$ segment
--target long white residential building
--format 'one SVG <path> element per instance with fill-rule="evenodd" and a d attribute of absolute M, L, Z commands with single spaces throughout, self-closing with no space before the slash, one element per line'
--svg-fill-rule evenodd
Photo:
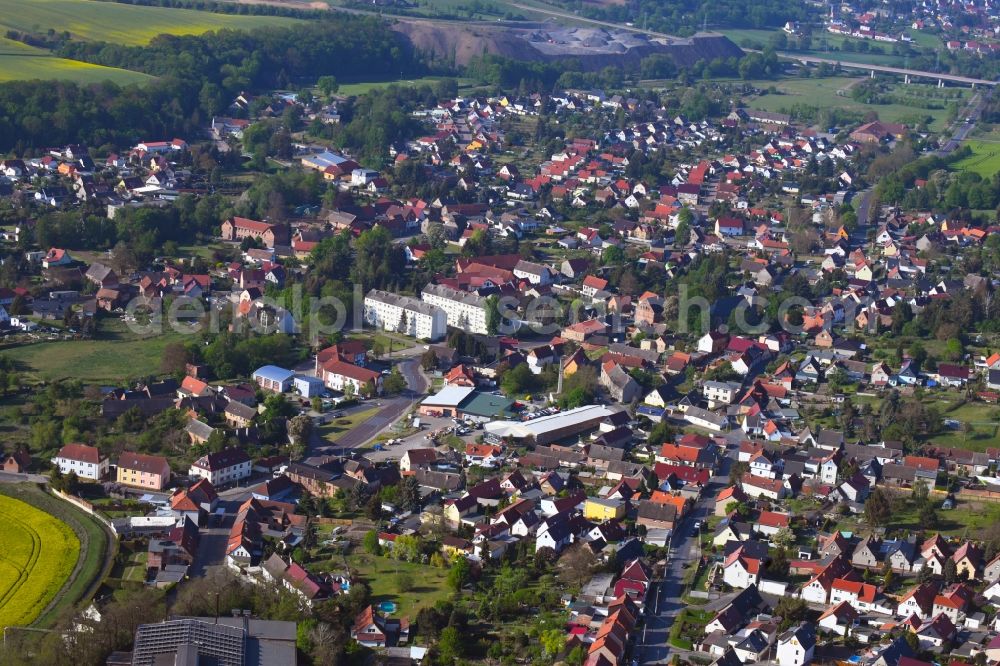
<path fill-rule="evenodd" d="M 395 294 L 372 288 L 364 298 L 364 318 L 366 323 L 374 327 L 397 332 L 420 339 L 435 341 L 444 337 L 447 333 L 448 317 L 443 309 L 415 298 Z"/>
<path fill-rule="evenodd" d="M 442 309 L 447 314 L 447 325 L 471 333 L 488 335 L 486 308 L 486 299 L 473 293 L 457 290 L 447 286 L 438 284 L 429 284 L 422 290 L 421 297 L 424 302 Z"/>

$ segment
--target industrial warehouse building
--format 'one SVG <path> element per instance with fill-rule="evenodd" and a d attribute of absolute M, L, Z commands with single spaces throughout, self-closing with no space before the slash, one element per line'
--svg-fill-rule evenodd
<path fill-rule="evenodd" d="M 547 444 L 597 428 L 603 420 L 616 414 L 619 410 L 599 405 L 590 405 L 525 421 L 494 421 L 484 426 L 486 441 L 497 442 L 506 439 L 517 441 L 531 439 L 537 445 Z"/>

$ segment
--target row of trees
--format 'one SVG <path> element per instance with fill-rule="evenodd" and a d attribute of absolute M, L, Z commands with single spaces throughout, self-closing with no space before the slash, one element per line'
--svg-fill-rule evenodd
<path fill-rule="evenodd" d="M 85 85 L 62 81 L 13 82 L 0 85 L 0 152 L 14 151 L 21 154 L 31 148 L 73 143 L 126 146 L 150 137 L 195 136 L 212 116 L 225 110 L 233 96 L 243 91 L 267 90 L 326 75 L 347 79 L 362 73 L 365 78 L 419 76 L 428 70 L 412 51 L 405 48 L 385 23 L 373 18 L 331 13 L 322 19 L 292 27 L 270 27 L 247 32 L 225 30 L 198 36 L 158 36 L 145 46 L 128 46 L 103 42 L 66 41 L 56 49 L 59 56 L 144 72 L 159 78 L 143 85 L 120 86 L 109 82 Z"/>

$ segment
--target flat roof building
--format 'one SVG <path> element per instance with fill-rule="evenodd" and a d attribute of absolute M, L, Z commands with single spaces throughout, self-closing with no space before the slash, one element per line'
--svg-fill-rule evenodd
<path fill-rule="evenodd" d="M 486 420 L 512 414 L 514 401 L 503 396 L 478 392 L 472 387 L 467 387 L 452 385 L 444 388 L 436 394 L 425 398 L 421 403 L 418 409 L 420 414 L 429 416 L 470 417 L 480 420 Z"/>
<path fill-rule="evenodd" d="M 475 392 L 459 405 L 459 411 L 462 416 L 472 417 L 481 420 L 493 419 L 502 416 L 508 416 L 513 414 L 514 401 L 506 397 L 492 394 Z"/>
<path fill-rule="evenodd" d="M 424 399 L 419 406 L 419 414 L 424 415 L 439 414 L 445 416 L 456 416 L 459 404 L 475 391 L 474 387 L 447 386 L 437 393 Z"/>
<path fill-rule="evenodd" d="M 563 412 L 526 421 L 496 421 L 486 424 L 484 428 L 487 438 L 495 440 L 506 439 L 521 440 L 533 437 L 535 444 L 545 444 L 578 434 L 596 428 L 600 422 L 619 411 L 604 406 L 592 405 L 568 410 Z"/>
<path fill-rule="evenodd" d="M 191 666 L 209 663 L 221 666 L 264 666 L 275 664 L 293 666 L 297 663 L 295 622 L 262 620 L 242 617 L 195 617 L 171 619 L 161 623 L 141 625 L 137 628 L 131 666 L 157 666 L 164 664 Z"/>

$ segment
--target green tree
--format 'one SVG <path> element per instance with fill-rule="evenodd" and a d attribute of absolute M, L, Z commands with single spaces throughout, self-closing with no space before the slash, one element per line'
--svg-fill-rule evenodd
<path fill-rule="evenodd" d="M 462 636 L 458 628 L 454 626 L 448 626 L 443 629 L 437 644 L 438 660 L 443 664 L 451 664 L 457 659 L 461 658 L 464 654 L 465 640 Z"/>
<path fill-rule="evenodd" d="M 406 390 L 407 386 L 406 380 L 398 368 L 394 368 L 391 372 L 383 381 L 383 388 L 384 392 L 393 395 L 398 394 Z"/>
<path fill-rule="evenodd" d="M 75 471 L 71 471 L 63 478 L 63 489 L 67 494 L 76 495 L 79 489 L 80 484 L 78 475 Z"/>
<path fill-rule="evenodd" d="M 328 99 L 339 90 L 339 84 L 335 76 L 326 75 L 324 76 L 320 76 L 317 80 L 317 87 L 324 97 Z"/>
<path fill-rule="evenodd" d="M 499 308 L 499 297 L 494 294 L 487 297 L 485 303 L 485 307 L 486 325 L 488 334 L 492 336 L 496 335 L 499 329 L 501 322 L 501 316 Z"/>
<path fill-rule="evenodd" d="M 802 599 L 798 597 L 783 596 L 779 599 L 774 611 L 775 615 L 780 616 L 781 620 L 779 630 L 783 631 L 805 619 L 808 609 L 806 602 Z"/>
<path fill-rule="evenodd" d="M 412 591 L 414 588 L 414 580 L 412 575 L 408 572 L 401 572 L 396 575 L 396 588 L 401 593 L 406 593 Z"/>
<path fill-rule="evenodd" d="M 618 265 L 624 263 L 626 259 L 625 253 L 623 249 L 617 246 L 612 245 L 604 249 L 602 253 L 602 261 L 604 265 Z"/>
<path fill-rule="evenodd" d="M 921 526 L 926 529 L 935 529 L 938 525 L 938 515 L 932 503 L 927 502 L 922 505 L 919 513 L 919 517 Z"/>
<path fill-rule="evenodd" d="M 471 578 L 471 568 L 467 559 L 462 556 L 458 556 L 453 562 L 447 576 L 446 582 L 449 589 L 457 594 Z"/>
<path fill-rule="evenodd" d="M 952 558 L 948 558 L 945 563 L 943 570 L 943 576 L 947 584 L 955 583 L 958 579 L 957 565 Z"/>
<path fill-rule="evenodd" d="M 438 363 L 436 353 L 432 350 L 429 349 L 422 354 L 420 360 L 421 366 L 424 370 L 429 371 L 435 369 Z"/>
<path fill-rule="evenodd" d="M 526 363 L 521 363 L 513 368 L 505 372 L 501 380 L 501 387 L 504 393 L 510 396 L 525 394 L 535 389 L 536 383 L 536 378 Z"/>
<path fill-rule="evenodd" d="M 365 533 L 363 541 L 363 546 L 366 552 L 375 555 L 381 555 L 381 546 L 379 542 L 378 534 L 376 530 L 371 530 Z"/>
<path fill-rule="evenodd" d="M 565 632 L 557 628 L 544 630 L 539 636 L 540 642 L 547 655 L 554 657 L 558 655 L 564 647 L 566 642 L 565 636 Z"/>
<path fill-rule="evenodd" d="M 877 487 L 865 502 L 863 514 L 863 520 L 871 527 L 881 527 L 886 525 L 892 513 L 892 499 L 884 489 Z"/>

